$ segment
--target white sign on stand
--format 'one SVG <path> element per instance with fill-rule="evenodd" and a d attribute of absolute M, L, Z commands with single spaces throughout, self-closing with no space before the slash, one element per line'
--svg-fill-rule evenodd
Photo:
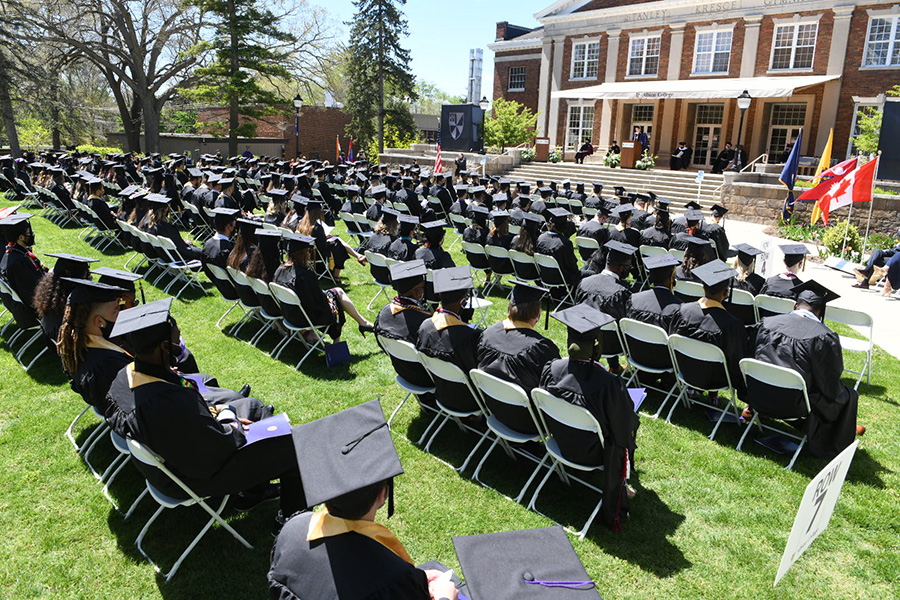
<path fill-rule="evenodd" d="M 844 481 L 859 442 L 856 440 L 836 457 L 823 469 L 819 472 L 807 486 L 785 548 L 774 583 L 775 587 L 790 568 L 812 543 L 828 526 Z"/>

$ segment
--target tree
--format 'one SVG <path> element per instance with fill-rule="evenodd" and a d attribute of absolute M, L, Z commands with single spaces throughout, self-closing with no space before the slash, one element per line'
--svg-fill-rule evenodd
<path fill-rule="evenodd" d="M 485 119 L 485 143 L 490 146 L 499 146 L 502 150 L 507 146 L 514 146 L 528 142 L 534 137 L 537 123 L 537 114 L 532 113 L 530 109 L 515 101 L 509 101 L 499 98 L 493 104 L 492 118 Z"/>
<path fill-rule="evenodd" d="M 405 0 L 352 0 L 357 11 L 351 23 L 349 52 L 350 60 L 348 69 L 349 87 L 346 108 L 352 118 L 346 130 L 365 145 L 377 135 L 379 153 L 384 150 L 386 89 L 390 89 L 395 99 L 416 99 L 415 79 L 409 67 L 410 53 L 400 45 L 400 38 L 408 34 L 407 23 L 397 5 L 405 4 Z"/>
<path fill-rule="evenodd" d="M 442 109 L 442 104 L 461 104 L 465 103 L 465 97 L 458 95 L 453 95 L 443 91 L 433 84 L 421 80 L 417 80 L 416 85 L 416 91 L 418 99 L 414 104 L 414 112 L 421 114 L 440 114 Z"/>
<path fill-rule="evenodd" d="M 883 114 L 883 110 L 872 107 L 865 107 L 857 114 L 857 128 L 859 132 L 856 136 L 852 136 L 851 139 L 853 146 L 857 151 L 867 154 L 873 154 L 878 151 Z M 896 85 L 885 93 L 891 96 L 900 96 L 900 85 Z"/>

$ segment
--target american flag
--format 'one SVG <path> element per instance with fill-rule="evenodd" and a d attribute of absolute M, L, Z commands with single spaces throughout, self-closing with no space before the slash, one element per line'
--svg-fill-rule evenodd
<path fill-rule="evenodd" d="M 441 172 L 442 166 L 440 139 L 438 139 L 437 144 L 437 151 L 436 158 L 433 170 L 433 173 L 436 175 Z"/>

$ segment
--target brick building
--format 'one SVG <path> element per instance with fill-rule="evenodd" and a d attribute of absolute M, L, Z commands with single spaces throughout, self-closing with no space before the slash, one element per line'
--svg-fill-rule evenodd
<path fill-rule="evenodd" d="M 300 110 L 299 125 L 299 140 L 300 154 L 309 157 L 336 162 L 336 137 L 340 139 L 341 148 L 346 152 L 349 146 L 350 139 L 344 131 L 351 118 L 340 109 L 311 106 L 305 106 Z M 252 122 L 257 125 L 256 136 L 266 138 L 280 138 L 284 140 L 284 158 L 293 158 L 296 152 L 295 119 L 293 107 L 279 107 L 288 112 L 284 114 L 270 115 L 255 119 L 241 118 L 241 123 Z M 198 110 L 198 121 L 205 123 L 226 123 L 228 119 L 228 107 L 208 107 Z M 244 150 L 239 145 L 239 151 Z"/>
<path fill-rule="evenodd" d="M 642 125 L 649 134 L 651 151 L 665 161 L 678 141 L 684 140 L 694 149 L 693 168 L 707 169 L 726 141 L 737 143 L 740 114 L 735 98 L 747 89 L 753 100 L 745 115 L 742 139 L 750 160 L 766 152 L 777 157 L 804 126 L 803 155 L 820 155 L 833 126 L 835 159 L 852 152 L 850 139 L 860 107 L 882 105 L 885 91 L 900 81 L 900 6 L 895 1 L 751 0 L 560 0 L 534 15 L 542 25 L 534 30 L 498 22 L 495 41 L 488 46 L 495 52 L 494 96 L 518 101 L 539 112 L 538 133 L 571 151 L 590 139 L 601 157 L 612 139 L 630 139 L 634 126 Z"/>

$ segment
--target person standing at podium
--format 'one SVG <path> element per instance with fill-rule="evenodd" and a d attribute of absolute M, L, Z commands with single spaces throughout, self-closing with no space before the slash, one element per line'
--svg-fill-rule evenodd
<path fill-rule="evenodd" d="M 642 147 L 642 152 L 649 150 L 649 137 L 645 132 L 643 126 L 635 126 L 633 132 L 631 140 L 635 141 L 640 143 Z"/>

